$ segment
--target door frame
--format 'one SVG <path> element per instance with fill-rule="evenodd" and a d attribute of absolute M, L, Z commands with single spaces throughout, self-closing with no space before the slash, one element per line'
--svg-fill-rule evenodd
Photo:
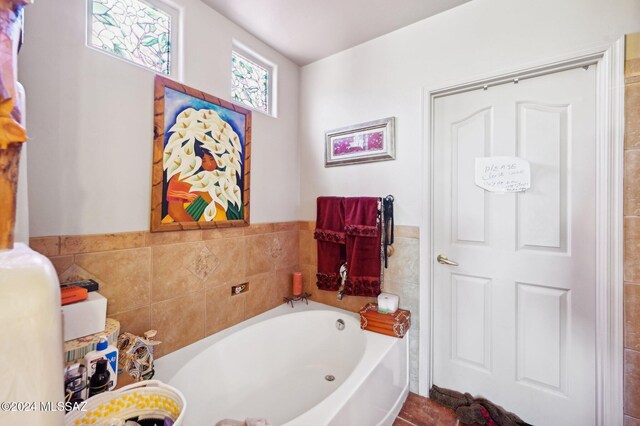
<path fill-rule="evenodd" d="M 623 178 L 624 118 L 624 37 L 610 45 L 602 46 L 561 58 L 496 75 L 474 79 L 433 89 L 422 89 L 423 101 L 422 217 L 420 231 L 420 250 L 421 254 L 420 280 L 423 284 L 420 299 L 421 322 L 419 332 L 419 354 L 428 354 L 428 359 L 421 355 L 419 362 L 419 393 L 426 396 L 433 382 L 433 289 L 434 275 L 433 260 L 435 256 L 432 237 L 434 228 L 433 201 L 433 138 L 434 103 L 437 98 L 473 90 L 477 90 L 501 84 L 512 84 L 525 79 L 583 66 L 596 66 L 596 276 L 596 425 L 623 424 L 623 240 Z"/>

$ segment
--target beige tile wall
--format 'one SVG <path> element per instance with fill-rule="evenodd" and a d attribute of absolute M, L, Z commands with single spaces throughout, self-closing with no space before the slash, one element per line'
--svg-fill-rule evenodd
<path fill-rule="evenodd" d="M 624 262 L 624 320 L 625 324 L 624 389 L 624 402 L 625 426 L 640 425 L 640 33 L 626 36 L 625 87 L 625 135 L 624 208 L 625 257 Z"/>
<path fill-rule="evenodd" d="M 376 298 L 346 296 L 338 302 L 336 292 L 319 291 L 314 283 L 317 266 L 317 249 L 313 234 L 313 221 L 254 225 L 244 228 L 156 233 L 139 232 L 97 235 L 40 237 L 30 239 L 30 246 L 50 258 L 62 283 L 91 277 L 100 283 L 100 291 L 108 300 L 107 315 L 120 321 L 122 330 L 138 334 L 150 329 L 158 330 L 157 339 L 163 342 L 156 351 L 159 356 L 169 353 L 276 306 L 291 292 L 291 273 L 297 270 L 303 271 L 304 290 L 311 293 L 312 300 L 355 312 Z M 417 227 L 396 226 L 394 251 L 385 274 L 383 290 L 400 295 L 400 307 L 412 311 L 412 327 L 410 331 L 410 360 L 411 390 L 416 392 L 418 380 L 419 280 L 419 232 Z M 248 293 L 232 297 L 230 287 L 246 281 L 250 283 Z"/>
<path fill-rule="evenodd" d="M 410 310 L 412 314 L 412 324 L 410 332 L 410 388 L 412 392 L 417 392 L 418 386 L 418 367 L 419 353 L 418 349 L 419 325 L 419 228 L 408 226 L 395 226 L 394 255 L 388 259 L 389 268 L 385 270 L 384 277 L 383 291 L 399 295 L 401 308 Z M 316 242 L 313 237 L 315 222 L 300 222 L 300 267 L 303 273 L 303 280 L 304 290 L 312 294 L 312 300 L 355 312 L 358 312 L 367 302 L 376 302 L 375 298 L 351 296 L 344 296 L 342 300 L 338 300 L 336 292 L 318 290 L 315 284 L 315 275 L 317 271 L 317 249 Z"/>
<path fill-rule="evenodd" d="M 61 283 L 86 278 L 95 278 L 100 284 L 100 291 L 108 300 L 107 316 L 120 320 L 122 330 L 139 334 L 150 329 L 158 329 L 157 339 L 163 341 L 156 353 L 160 356 L 166 354 L 276 306 L 291 292 L 291 273 L 298 268 L 299 238 L 298 223 L 255 224 L 246 228 L 158 233 L 139 232 L 98 235 L 42 237 L 30 239 L 30 244 L 33 249 L 49 257 L 58 272 Z M 248 293 L 231 297 L 230 287 L 246 281 L 250 283 Z"/>

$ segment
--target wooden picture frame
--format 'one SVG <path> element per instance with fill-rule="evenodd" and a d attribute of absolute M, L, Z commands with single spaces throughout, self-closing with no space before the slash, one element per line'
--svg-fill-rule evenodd
<path fill-rule="evenodd" d="M 325 167 L 329 167 L 361 163 L 375 162 L 395 159 L 395 116 L 384 119 L 353 125 L 332 130 L 325 133 Z"/>
<path fill-rule="evenodd" d="M 151 232 L 242 226 L 250 225 L 250 175 L 252 116 L 249 110 L 161 76 L 156 75 L 154 89 L 154 128 L 151 219 Z"/>

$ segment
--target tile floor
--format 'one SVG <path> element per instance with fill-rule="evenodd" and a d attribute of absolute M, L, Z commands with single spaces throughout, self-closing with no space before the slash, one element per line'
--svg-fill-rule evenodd
<path fill-rule="evenodd" d="M 462 425 L 458 420 L 455 411 L 436 402 L 427 398 L 410 392 L 398 416 L 392 426 L 451 426 Z"/>

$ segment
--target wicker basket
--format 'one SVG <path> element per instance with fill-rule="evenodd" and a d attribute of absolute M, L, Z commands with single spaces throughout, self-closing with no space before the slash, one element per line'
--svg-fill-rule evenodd
<path fill-rule="evenodd" d="M 65 415 L 65 426 L 72 426 L 90 424 L 100 425 L 109 424 L 108 420 L 126 419 L 138 416 L 142 418 L 155 418 L 170 417 L 174 422 L 174 426 L 182 426 L 187 403 L 181 392 L 176 389 L 157 380 L 149 380 L 132 384 L 117 390 L 99 394 L 87 400 L 86 411 L 73 411 Z"/>

